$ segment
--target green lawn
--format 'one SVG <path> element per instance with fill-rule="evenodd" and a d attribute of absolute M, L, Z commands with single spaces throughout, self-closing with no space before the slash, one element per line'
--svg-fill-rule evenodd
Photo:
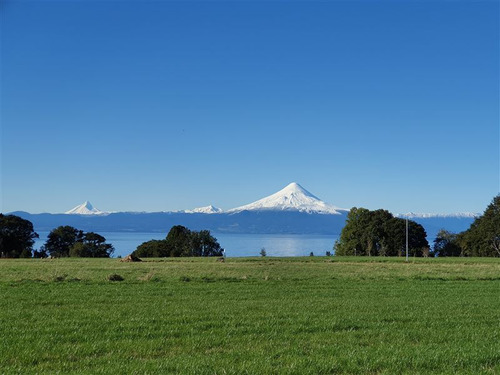
<path fill-rule="evenodd" d="M 400 374 L 404 373 L 487 374 L 500 373 L 500 259 L 416 259 L 407 264 L 404 259 L 368 258 L 305 257 L 301 258 L 255 258 L 227 259 L 224 264 L 212 259 L 157 259 L 139 263 L 123 263 L 114 259 L 0 260 L 0 373 L 97 373 L 267 374 L 326 374 L 343 373 Z M 117 273 L 125 279 L 121 282 L 107 281 L 108 276 Z"/>

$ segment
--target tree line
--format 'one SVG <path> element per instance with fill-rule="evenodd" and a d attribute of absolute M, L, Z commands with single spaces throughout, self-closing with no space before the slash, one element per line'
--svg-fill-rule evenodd
<path fill-rule="evenodd" d="M 34 240 L 40 236 L 34 231 L 33 224 L 29 221 L 14 215 L 6 215 L 0 214 L 0 257 L 15 258 L 45 258 L 49 256 L 56 257 L 110 257 L 114 250 L 114 248 L 111 244 L 107 243 L 105 237 L 93 232 L 85 232 L 70 226 L 60 226 L 51 231 L 44 245 L 38 250 L 33 250 Z"/>
<path fill-rule="evenodd" d="M 150 240 L 139 245 L 132 255 L 139 257 L 187 257 L 198 256 L 202 257 L 211 256 L 222 256 L 224 251 L 221 247 L 216 238 L 212 236 L 208 230 L 194 231 L 180 225 L 176 225 L 171 228 L 164 240 Z"/>
<path fill-rule="evenodd" d="M 84 232 L 73 227 L 69 226 L 60 226 L 51 231 L 48 236 L 46 243 L 41 247 L 39 251 L 35 251 L 35 257 L 45 257 L 48 255 L 55 257 L 94 257 L 105 258 L 110 257 L 114 251 L 114 247 L 106 241 L 105 237 L 93 232 Z"/>
<path fill-rule="evenodd" d="M 406 223 L 405 219 L 394 217 L 389 211 L 381 209 L 373 211 L 363 208 L 357 208 L 355 207 L 350 210 L 347 217 L 346 224 L 342 230 L 339 240 L 334 244 L 335 255 L 374 256 L 401 256 L 405 254 L 406 248 Z M 421 256 L 429 254 L 429 246 L 426 236 L 425 229 L 419 224 L 410 220 L 408 223 L 408 238 L 409 252 L 410 256 Z"/>
<path fill-rule="evenodd" d="M 488 206 L 482 215 L 476 218 L 467 231 L 456 234 L 442 229 L 438 234 L 434 242 L 434 251 L 437 256 L 453 256 L 494 257 L 500 257 L 500 195 L 497 195 Z"/>
<path fill-rule="evenodd" d="M 408 247 L 410 256 L 463 256 L 486 257 L 500 257 L 500 195 L 495 197 L 482 215 L 476 218 L 468 230 L 457 234 L 442 229 L 435 238 L 432 250 L 427 242 L 425 229 L 419 224 L 408 219 Z M 382 209 L 373 211 L 363 208 L 353 207 L 348 214 L 346 224 L 342 230 L 339 240 L 334 244 L 335 255 L 374 256 L 404 256 L 406 251 L 406 219 L 394 217 L 390 212 Z"/>
<path fill-rule="evenodd" d="M 71 226 L 59 226 L 50 232 L 44 245 L 37 250 L 33 250 L 33 246 L 39 235 L 34 231 L 33 224 L 29 221 L 14 215 L 6 215 L 0 214 L 0 257 L 7 258 L 45 258 L 49 256 L 54 257 L 92 257 L 109 258 L 114 251 L 113 245 L 109 244 L 102 235 L 92 232 L 85 232 Z M 191 256 L 221 256 L 224 252 L 216 238 L 212 236 L 208 230 L 192 231 L 182 226 L 178 225 L 171 228 L 164 240 L 152 240 L 139 245 L 133 254 L 140 257 L 168 257 Z"/>

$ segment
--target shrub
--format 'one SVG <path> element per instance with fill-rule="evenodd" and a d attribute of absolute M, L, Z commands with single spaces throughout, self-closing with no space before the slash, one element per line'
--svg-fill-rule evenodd
<path fill-rule="evenodd" d="M 123 281 L 124 279 L 121 275 L 117 274 L 112 274 L 108 276 L 108 280 L 111 281 Z"/>
<path fill-rule="evenodd" d="M 62 275 L 61 275 L 54 277 L 54 281 L 59 282 L 65 281 L 67 276 L 66 274 Z"/>

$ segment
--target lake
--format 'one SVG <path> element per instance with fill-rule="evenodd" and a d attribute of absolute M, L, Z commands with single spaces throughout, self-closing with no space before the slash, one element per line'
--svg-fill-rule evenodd
<path fill-rule="evenodd" d="M 307 256 L 312 252 L 316 255 L 325 255 L 327 250 L 333 253 L 332 247 L 338 236 L 332 235 L 264 234 L 243 234 L 211 233 L 217 239 L 220 244 L 226 251 L 226 256 L 233 257 L 259 256 L 261 249 L 265 248 L 267 255 L 284 257 L 289 256 Z M 110 243 L 116 248 L 112 257 L 122 256 L 126 256 L 136 249 L 139 244 L 152 239 L 165 239 L 166 233 L 115 232 L 98 232 Z M 48 231 L 39 231 L 40 238 L 36 240 L 34 248 L 37 249 L 44 244 L 49 233 Z"/>

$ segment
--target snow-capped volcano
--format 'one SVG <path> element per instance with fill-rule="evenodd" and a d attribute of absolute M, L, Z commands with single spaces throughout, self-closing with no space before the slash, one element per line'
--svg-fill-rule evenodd
<path fill-rule="evenodd" d="M 77 206 L 70 210 L 65 212 L 65 214 L 89 215 L 105 215 L 109 213 L 102 211 L 101 211 L 94 207 L 93 206 L 89 201 L 87 201 L 82 204 Z"/>
<path fill-rule="evenodd" d="M 231 213 L 245 211 L 273 210 L 274 211 L 295 211 L 311 213 L 330 214 L 336 214 L 340 215 L 343 211 L 348 211 L 324 202 L 309 192 L 297 183 L 294 182 L 289 184 L 284 188 L 276 193 L 252 203 L 232 209 L 227 212 Z"/>
<path fill-rule="evenodd" d="M 190 210 L 186 210 L 183 212 L 188 213 L 198 213 L 211 214 L 222 213 L 223 211 L 222 209 L 215 207 L 212 205 L 208 205 L 210 206 L 201 207 Z"/>

